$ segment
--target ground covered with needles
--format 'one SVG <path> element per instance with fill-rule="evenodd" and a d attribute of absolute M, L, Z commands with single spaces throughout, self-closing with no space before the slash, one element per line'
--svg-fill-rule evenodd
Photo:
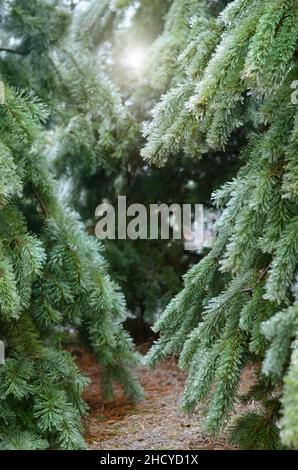
<path fill-rule="evenodd" d="M 84 393 L 84 398 L 90 407 L 89 414 L 85 422 L 85 438 L 90 449 L 97 450 L 135 450 L 139 449 L 148 450 L 209 450 L 232 449 L 225 433 L 214 439 L 209 436 L 203 429 L 203 412 L 199 407 L 192 416 L 186 415 L 179 410 L 179 404 L 185 380 L 185 374 L 177 368 L 177 361 L 171 357 L 155 369 L 139 368 L 138 373 L 140 381 L 144 389 L 144 399 L 138 403 L 130 404 L 119 387 L 115 386 L 115 398 L 111 401 L 103 400 L 100 389 L 100 368 L 91 355 L 84 351 L 80 350 L 77 360 L 82 372 L 92 380 Z M 245 372 L 242 382 L 242 388 L 247 388 L 253 379 L 251 370 Z"/>

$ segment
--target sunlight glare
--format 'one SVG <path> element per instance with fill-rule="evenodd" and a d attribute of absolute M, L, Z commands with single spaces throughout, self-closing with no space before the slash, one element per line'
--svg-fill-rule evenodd
<path fill-rule="evenodd" d="M 123 59 L 123 64 L 127 67 L 133 69 L 138 73 L 143 69 L 145 61 L 145 51 L 143 47 L 137 46 L 139 47 L 130 47 L 125 51 Z"/>

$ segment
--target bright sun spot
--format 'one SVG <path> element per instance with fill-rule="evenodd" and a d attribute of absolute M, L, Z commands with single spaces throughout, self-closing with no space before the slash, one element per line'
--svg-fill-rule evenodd
<path fill-rule="evenodd" d="M 139 73 L 143 68 L 145 63 L 145 52 L 144 48 L 139 46 L 140 47 L 131 47 L 124 51 L 123 60 L 123 65 L 134 70 Z"/>

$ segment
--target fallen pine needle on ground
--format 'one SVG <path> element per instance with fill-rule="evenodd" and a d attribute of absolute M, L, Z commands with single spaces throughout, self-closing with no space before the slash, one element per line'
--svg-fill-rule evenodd
<path fill-rule="evenodd" d="M 90 354 L 82 350 L 78 358 L 78 364 L 84 374 L 90 378 L 91 382 L 84 393 L 84 397 L 90 408 L 85 424 L 85 438 L 90 449 L 97 450 L 188 450 L 210 450 L 233 449 L 224 432 L 220 437 L 213 439 L 202 430 L 203 414 L 199 407 L 195 414 L 189 416 L 180 411 L 179 406 L 185 380 L 185 374 L 177 368 L 177 361 L 173 358 L 168 359 L 155 369 L 139 368 L 138 373 L 144 392 L 144 399 L 136 404 L 132 404 L 127 400 L 119 387 L 115 386 L 115 398 L 111 401 L 104 401 L 101 396 L 100 385 L 100 368 Z M 248 381 L 252 381 L 249 376 Z"/>

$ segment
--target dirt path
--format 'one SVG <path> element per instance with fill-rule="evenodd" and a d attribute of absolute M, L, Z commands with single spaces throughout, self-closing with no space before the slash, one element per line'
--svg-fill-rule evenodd
<path fill-rule="evenodd" d="M 128 449 L 163 450 L 177 450 L 186 449 L 190 450 L 209 449 L 231 449 L 224 436 L 212 441 L 202 430 L 202 417 L 199 412 L 195 415 L 189 417 L 179 411 L 179 403 L 185 378 L 182 372 L 178 370 L 174 359 L 169 359 L 153 371 L 143 368 L 138 371 L 140 380 L 145 392 L 144 398 L 139 404 L 130 404 L 125 398 L 120 389 L 116 388 L 115 400 L 111 402 L 104 402 L 101 397 L 99 383 L 99 367 L 85 352 L 79 361 L 83 373 L 91 378 L 92 382 L 86 391 L 84 397 L 90 407 L 90 414 L 86 423 L 86 440 L 90 448 L 96 450 Z"/>

